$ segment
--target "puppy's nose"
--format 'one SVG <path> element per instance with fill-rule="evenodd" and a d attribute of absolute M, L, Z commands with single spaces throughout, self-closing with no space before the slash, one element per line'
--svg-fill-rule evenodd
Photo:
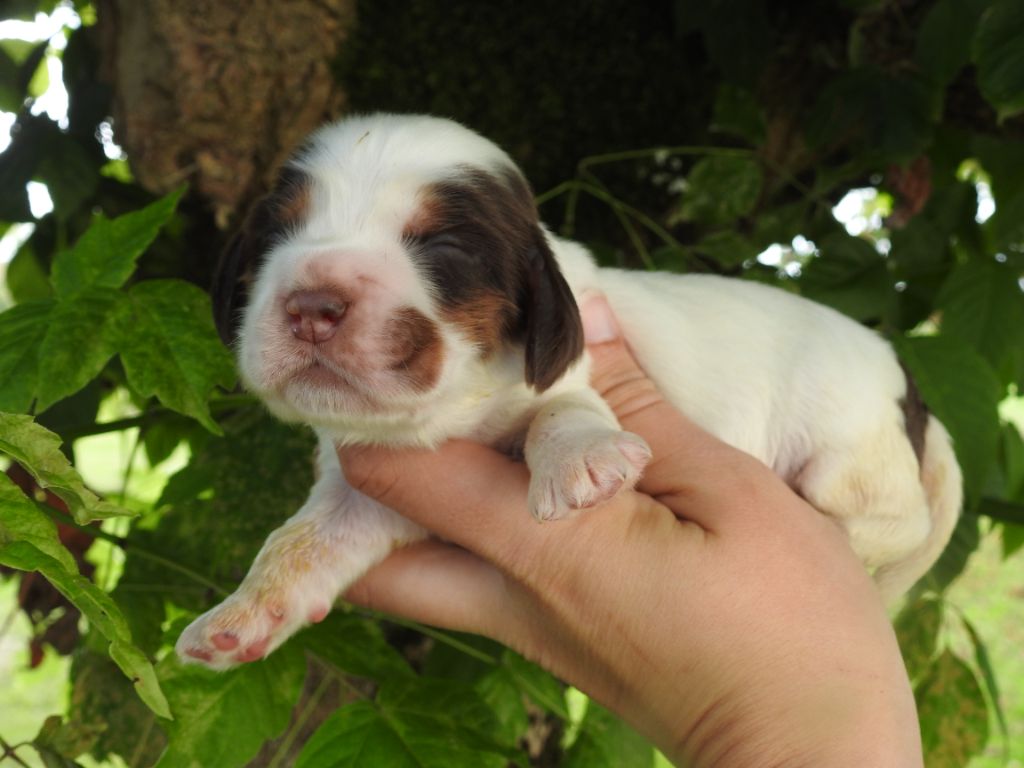
<path fill-rule="evenodd" d="M 285 301 L 285 310 L 288 315 L 292 332 L 297 338 L 310 343 L 324 342 L 333 337 L 347 308 L 347 304 L 336 294 L 326 291 L 314 291 L 300 290 L 292 293 Z"/>

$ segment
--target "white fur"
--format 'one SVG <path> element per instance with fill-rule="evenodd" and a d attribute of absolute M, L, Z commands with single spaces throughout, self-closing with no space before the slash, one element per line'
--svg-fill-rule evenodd
<path fill-rule="evenodd" d="M 401 241 L 402 224 L 415 212 L 421 187 L 457 174 L 466 165 L 493 171 L 515 167 L 501 149 L 457 124 L 435 118 L 381 115 L 350 119 L 320 130 L 294 165 L 316 179 L 311 215 L 270 252 L 243 319 L 239 360 L 243 380 L 280 418 L 312 424 L 320 436 L 320 476 L 305 506 L 269 539 L 237 593 L 190 625 L 177 644 L 181 657 L 221 669 L 240 661 L 239 648 L 267 652 L 312 618 L 394 547 L 427 533 L 348 487 L 334 457 L 335 443 L 375 443 L 435 446 L 447 438 L 464 437 L 507 448 L 523 445 L 532 476 L 530 508 L 539 519 L 557 518 L 607 498 L 635 482 L 648 458 L 643 440 L 621 431 L 609 409 L 589 387 L 586 356 L 541 396 L 524 384 L 522 350 L 507 349 L 484 359 L 456 327 L 443 326 L 444 360 L 438 384 L 427 392 L 405 392 L 375 360 L 384 342 L 372 334 L 398 305 L 410 305 L 439 321 L 431 288 L 420 278 Z M 848 532 L 853 548 L 868 567 L 875 568 L 884 597 L 891 601 L 907 590 L 937 558 L 952 532 L 960 506 L 960 475 L 945 431 L 933 417 L 928 425 L 922 473 L 905 433 L 899 401 L 906 393 L 906 379 L 890 347 L 876 335 L 830 309 L 760 284 L 700 275 L 673 276 L 598 268 L 582 246 L 546 235 L 575 297 L 596 289 L 606 294 L 638 360 L 667 398 L 708 431 L 760 459 Z M 280 321 L 281 298 L 297 288 L 315 288 L 325 280 L 353 289 L 367 308 L 343 366 L 344 392 L 287 382 L 309 360 Z"/>

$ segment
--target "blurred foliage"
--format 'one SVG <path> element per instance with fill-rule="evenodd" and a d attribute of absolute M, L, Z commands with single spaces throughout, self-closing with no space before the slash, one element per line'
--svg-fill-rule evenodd
<path fill-rule="evenodd" d="M 969 617 L 945 597 L 988 525 L 1002 528 L 1007 555 L 1024 543 L 1024 439 L 998 408 L 1024 386 L 1024 12 L 1019 0 L 743 0 L 498 4 L 412 2 L 398 15 L 384 3 L 364 3 L 336 72 L 353 108 L 431 111 L 460 119 L 510 148 L 535 183 L 547 223 L 586 242 L 605 265 L 720 273 L 770 283 L 834 307 L 891 339 L 930 407 L 949 427 L 966 477 L 967 509 L 947 551 L 895 621 L 917 697 L 928 766 L 963 766 L 990 742 L 1009 750 L 998 673 Z M 73 693 L 68 711 L 44 722 L 34 742 L 0 747 L 21 757 L 34 751 L 46 765 L 75 765 L 80 755 L 117 756 L 131 765 L 466 765 L 652 766 L 651 747 L 597 705 L 571 712 L 560 682 L 496 644 L 340 610 L 263 662 L 219 676 L 179 665 L 167 652 L 184 623 L 232 589 L 268 532 L 300 504 L 310 480 L 309 436 L 270 422 L 247 396 L 235 394 L 231 356 L 217 341 L 202 284 L 210 267 L 193 253 L 196 232 L 210 233 L 203 201 L 187 191 L 154 200 L 98 141 L 110 123 L 111 87 L 101 79 L 98 41 L 86 25 L 62 32 L 67 47 L 0 39 L 0 109 L 16 114 L 9 147 L 0 156 L 0 236 L 22 221 L 34 227 L 5 271 L 13 306 L 0 314 L 0 435 L 0 450 L 30 472 L 31 479 L 0 478 L 0 565 L 44 576 L 86 619 L 70 672 Z M 73 466 L 77 438 L 128 429 L 154 467 L 185 444 L 191 457 L 154 504 L 123 496 L 102 500 L 86 487 Z M 47 56 L 61 55 L 70 108 L 59 125 L 36 108 Z M 80 571 L 91 540 L 119 553 L 124 566 L 101 586 Z M 859 226 L 840 224 L 833 209 L 853 189 L 865 189 Z M 53 0 L 19 0 L 2 5 L 5 18 L 30 18 L 57 5 Z M 97 422 L 101 401 L 126 391 L 133 406 L 117 421 Z M 25 190 L 30 181 L 47 185 L 54 210 L 36 219 Z M 62 608 L 25 598 L 22 607 L 42 632 Z M 84 19 L 95 19 L 90 3 L 77 2 Z M 541 752 L 526 736 L 547 739 Z"/>

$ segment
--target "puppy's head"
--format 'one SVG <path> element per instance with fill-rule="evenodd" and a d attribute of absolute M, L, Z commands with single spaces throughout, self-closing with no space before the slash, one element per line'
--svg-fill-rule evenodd
<path fill-rule="evenodd" d="M 325 425 L 416 410 L 453 393 L 466 394 L 479 361 L 519 359 L 525 382 L 541 392 L 555 382 L 582 353 L 582 334 L 577 308 L 541 228 L 530 189 L 508 156 L 487 140 L 450 121 L 426 117 L 379 115 L 349 119 L 319 130 L 285 167 L 272 191 L 256 205 L 223 257 L 213 292 L 221 335 L 237 345 L 242 380 L 281 417 Z"/>

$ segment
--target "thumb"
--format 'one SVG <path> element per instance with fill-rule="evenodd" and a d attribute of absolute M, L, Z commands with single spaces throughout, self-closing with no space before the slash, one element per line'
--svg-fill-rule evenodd
<path fill-rule="evenodd" d="M 593 294 L 583 301 L 580 309 L 587 349 L 591 359 L 591 384 L 611 406 L 622 427 L 643 437 L 652 448 L 653 458 L 637 486 L 639 490 L 668 502 L 667 496 L 693 498 L 697 491 L 717 488 L 715 478 L 727 484 L 738 461 L 747 457 L 705 431 L 665 399 L 657 387 L 637 362 L 629 348 L 607 299 L 602 294 Z M 692 519 L 700 515 L 690 516 L 688 508 L 683 515 Z M 670 504 L 678 514 L 683 511 Z"/>

